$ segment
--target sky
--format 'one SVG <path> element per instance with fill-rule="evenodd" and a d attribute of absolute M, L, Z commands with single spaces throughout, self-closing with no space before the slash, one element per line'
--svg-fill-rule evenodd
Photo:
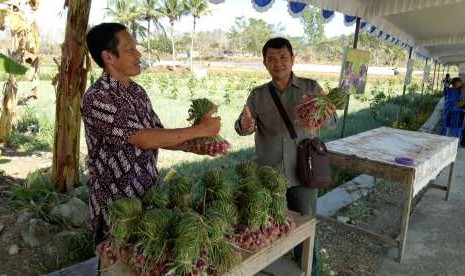
<path fill-rule="evenodd" d="M 198 31 L 206 31 L 216 29 L 220 29 L 226 32 L 234 25 L 234 19 L 239 16 L 252 17 L 264 20 L 270 24 L 276 24 L 280 23 L 286 27 L 287 34 L 290 36 L 303 36 L 303 28 L 298 18 L 293 18 L 288 12 L 287 1 L 281 0 L 276 0 L 270 9 L 262 13 L 258 12 L 252 7 L 251 0 L 225 0 L 225 2 L 220 4 L 210 4 L 211 13 L 207 16 L 204 16 L 199 19 L 196 27 Z M 43 0 L 35 15 L 37 23 L 42 34 L 47 36 L 54 40 L 59 41 L 63 40 L 63 35 L 66 19 L 66 14 L 63 9 L 63 0 Z M 343 16 L 337 12 L 336 15 L 330 23 L 325 24 L 325 36 L 330 37 L 353 33 L 355 26 L 346 27 L 343 22 Z M 101 22 L 112 20 L 104 17 L 107 0 L 93 0 L 92 4 L 90 18 L 89 20 L 90 24 L 97 24 Z M 192 17 L 187 16 L 175 25 L 175 32 L 190 32 L 192 25 Z"/>

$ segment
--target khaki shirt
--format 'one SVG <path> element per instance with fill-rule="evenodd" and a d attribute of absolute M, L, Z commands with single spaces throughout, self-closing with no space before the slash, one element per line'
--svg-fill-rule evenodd
<path fill-rule="evenodd" d="M 318 94 L 322 93 L 322 89 L 314 80 L 298 77 L 293 74 L 291 83 L 288 86 L 282 93 L 276 89 L 283 105 L 290 119 L 293 123 L 298 137 L 294 141 L 290 136 L 288 131 L 270 94 L 267 83 L 253 89 L 247 100 L 247 104 L 250 109 L 252 115 L 256 121 L 256 126 L 255 131 L 249 132 L 243 131 L 240 126 L 241 113 L 235 124 L 236 132 L 240 135 L 249 135 L 255 132 L 255 161 L 260 165 L 266 165 L 274 167 L 284 173 L 290 181 L 292 186 L 300 185 L 296 171 L 297 165 L 297 144 L 302 140 L 309 137 L 310 133 L 304 129 L 295 124 L 294 108 L 307 93 Z M 275 82 L 271 83 L 276 87 Z"/>

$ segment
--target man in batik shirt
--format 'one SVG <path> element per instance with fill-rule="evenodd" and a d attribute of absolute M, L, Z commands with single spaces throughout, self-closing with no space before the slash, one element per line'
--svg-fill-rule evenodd
<path fill-rule="evenodd" d="M 93 59 L 103 70 L 103 74 L 85 93 L 82 100 L 81 110 L 86 132 L 86 140 L 88 148 L 90 178 L 89 182 L 90 192 L 89 202 L 91 226 L 97 244 L 107 238 L 107 232 L 110 223 L 107 208 L 109 202 L 122 197 L 140 197 L 158 180 L 157 159 L 159 148 L 178 150 L 184 150 L 183 145 L 187 141 L 200 137 L 213 136 L 219 133 L 220 125 L 220 117 L 212 117 L 213 109 L 209 111 L 198 125 L 192 127 L 175 129 L 165 129 L 156 114 L 153 110 L 149 99 L 144 89 L 129 78 L 140 74 L 140 62 L 141 54 L 136 48 L 135 41 L 123 25 L 116 23 L 103 23 L 92 28 L 88 33 L 86 38 L 89 51 Z"/>

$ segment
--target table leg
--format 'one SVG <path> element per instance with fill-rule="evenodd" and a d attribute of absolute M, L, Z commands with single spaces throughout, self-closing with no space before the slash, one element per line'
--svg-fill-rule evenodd
<path fill-rule="evenodd" d="M 406 181 L 405 186 L 405 194 L 403 210 L 402 219 L 401 229 L 399 237 L 398 254 L 397 260 L 400 264 L 402 262 L 404 251 L 408 229 L 409 219 L 411 207 L 412 198 L 413 194 L 413 176 L 412 176 Z"/>
<path fill-rule="evenodd" d="M 303 271 L 303 275 L 307 276 L 311 276 L 312 270 L 313 253 L 314 241 L 314 234 L 312 234 L 312 235 L 303 241 L 303 248 L 301 264 L 301 270 Z"/>
<path fill-rule="evenodd" d="M 449 166 L 449 173 L 447 181 L 447 189 L 445 198 L 446 202 L 448 200 L 451 187 L 451 183 L 453 175 L 454 170 L 455 162 L 452 162 Z"/>

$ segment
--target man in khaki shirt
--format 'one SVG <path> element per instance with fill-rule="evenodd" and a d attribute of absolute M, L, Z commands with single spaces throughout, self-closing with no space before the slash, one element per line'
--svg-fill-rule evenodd
<path fill-rule="evenodd" d="M 235 129 L 239 135 L 249 135 L 255 132 L 255 160 L 258 165 L 267 165 L 278 169 L 290 180 L 292 187 L 288 189 L 287 194 L 288 207 L 297 212 L 315 217 L 316 211 L 317 190 L 300 186 L 297 174 L 297 144 L 316 131 L 305 129 L 294 123 L 294 127 L 298 136 L 295 140 L 291 138 L 289 133 L 270 94 L 267 83 L 253 89 L 248 98 L 245 106 L 235 124 Z M 272 78 L 271 83 L 275 88 L 292 123 L 295 119 L 294 108 L 307 93 L 320 94 L 322 90 L 315 80 L 297 77 L 291 70 L 294 63 L 294 57 L 291 44 L 286 38 L 272 38 L 265 43 L 262 51 L 264 65 Z M 312 275 L 319 275 L 318 252 L 314 249 L 314 255 Z M 302 248 L 295 250 L 296 258 L 300 258 Z M 332 113 L 335 109 L 329 108 L 326 113 Z"/>

